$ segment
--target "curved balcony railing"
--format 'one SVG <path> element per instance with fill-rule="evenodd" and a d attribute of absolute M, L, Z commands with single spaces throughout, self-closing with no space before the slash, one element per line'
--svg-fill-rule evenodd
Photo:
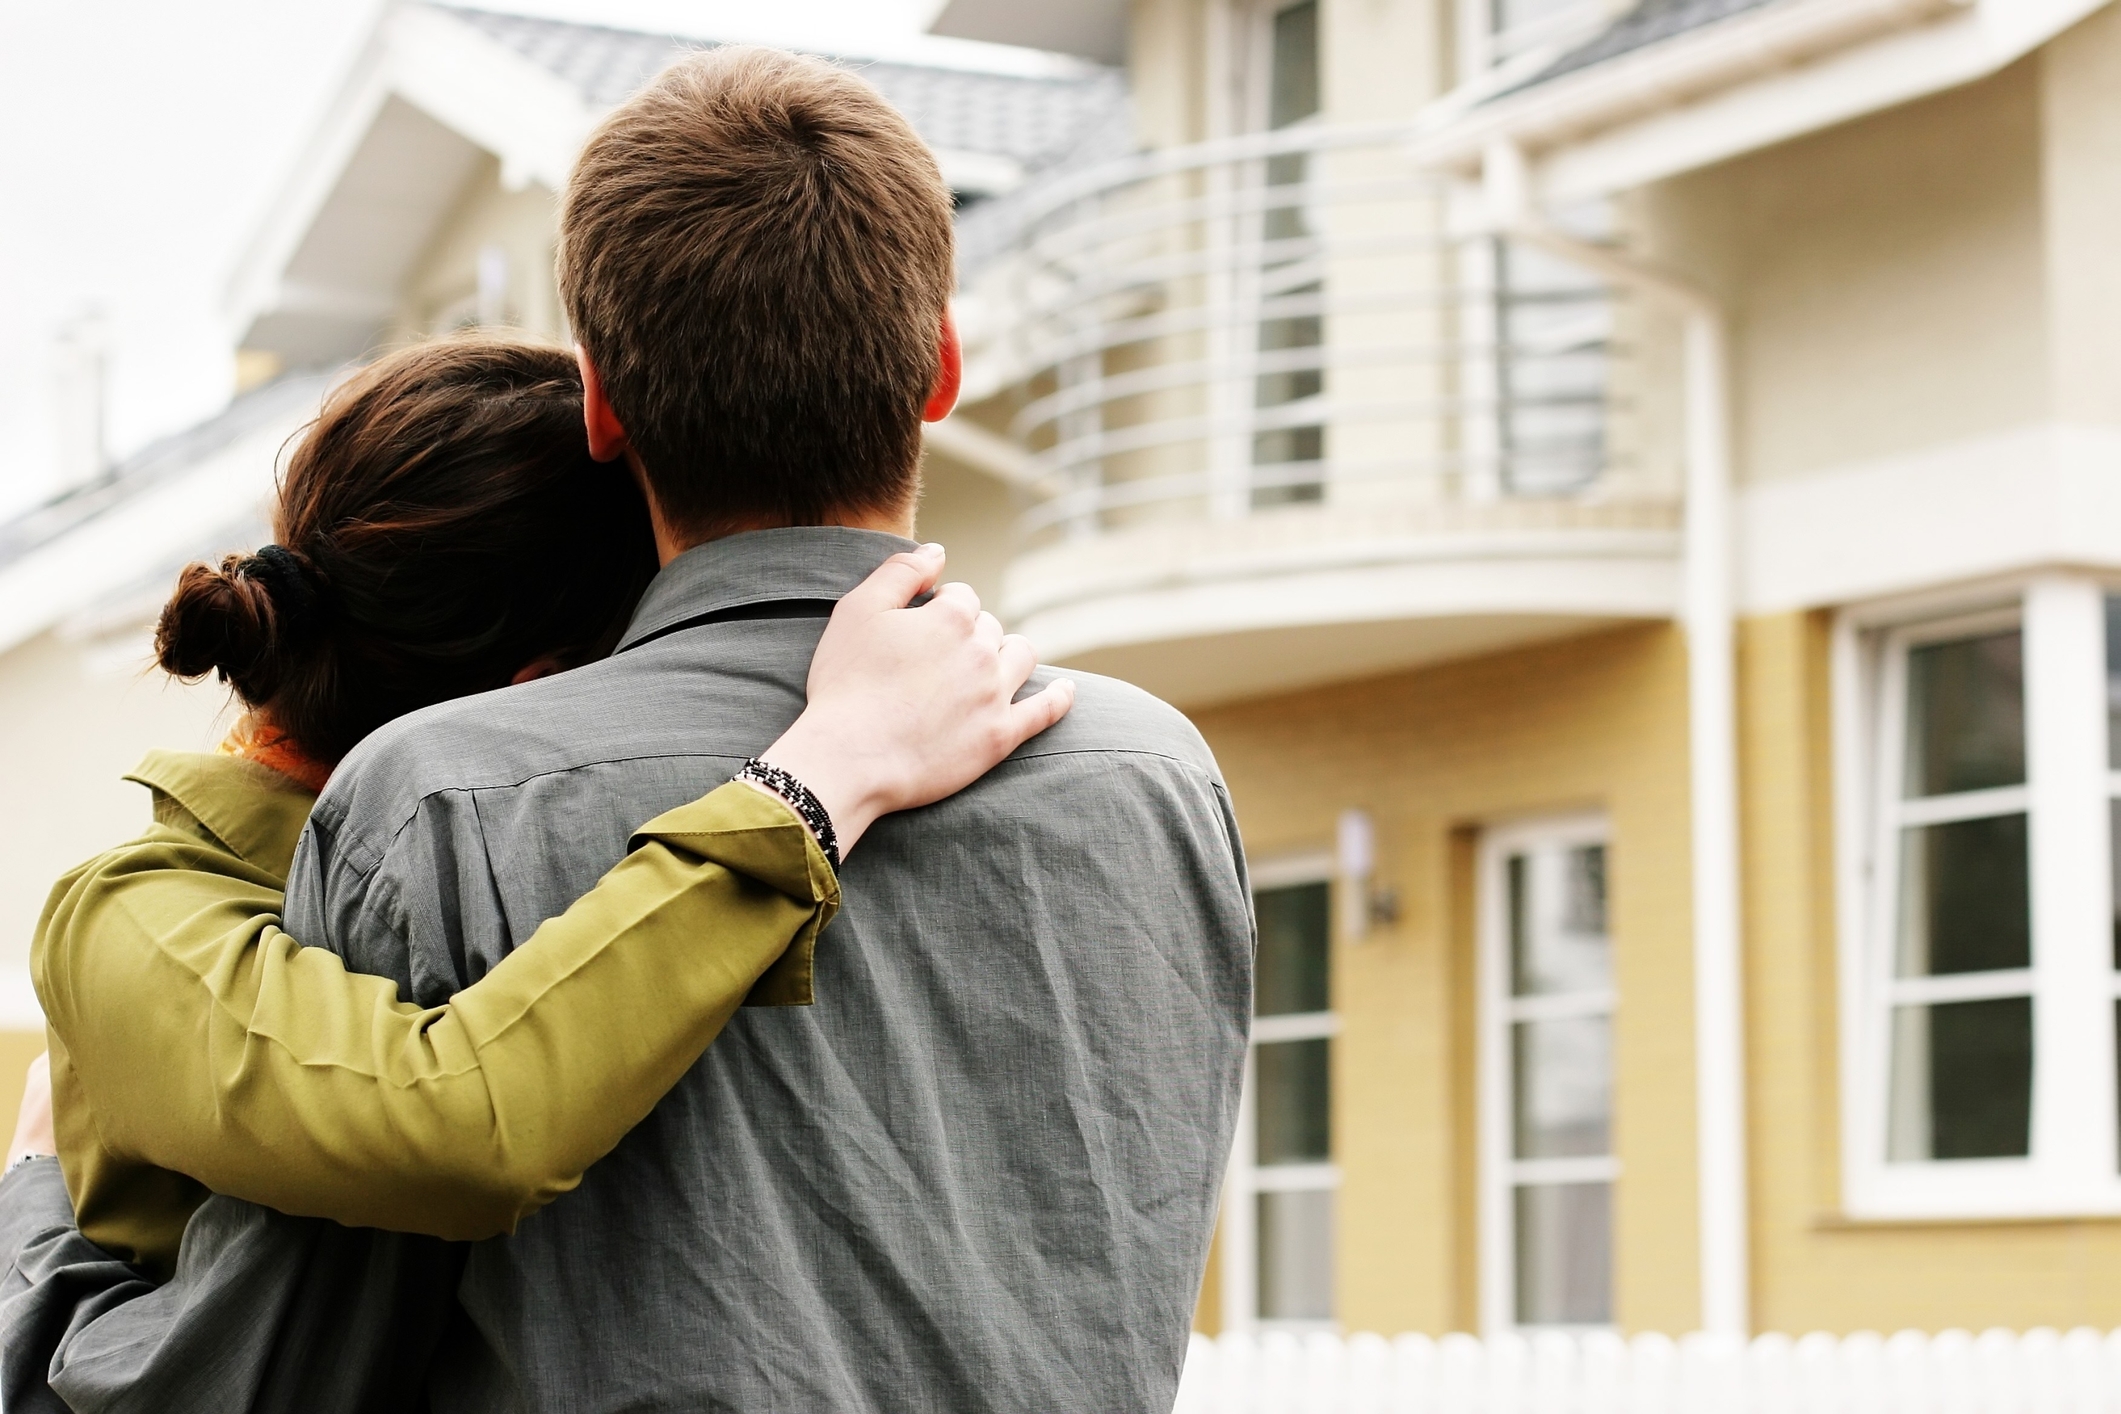
<path fill-rule="evenodd" d="M 1010 253 L 987 264 L 971 288 L 992 332 L 978 351 L 1020 392 L 1008 432 L 1033 454 L 1035 500 L 1020 523 L 1028 548 L 1155 523 L 1222 521 L 1321 507 L 1357 511 L 1506 502 L 1665 497 L 1674 478 L 1659 473 L 1633 425 L 1631 311 L 1593 278 L 1537 251 L 1453 232 L 1451 191 L 1405 158 L 1403 126 L 1358 128 L 1306 127 L 1131 157 L 1024 194 Z"/>

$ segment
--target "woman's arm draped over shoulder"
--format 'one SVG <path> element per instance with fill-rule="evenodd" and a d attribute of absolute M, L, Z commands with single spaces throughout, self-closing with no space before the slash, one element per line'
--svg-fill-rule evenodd
<path fill-rule="evenodd" d="M 692 1065 L 783 950 L 812 939 L 837 907 L 837 881 L 809 832 L 785 805 L 751 788 L 733 784 L 649 822 L 635 837 L 635 850 L 593 890 L 448 1005 L 424 1009 L 398 1000 L 391 980 L 346 972 L 335 954 L 302 946 L 278 928 L 277 880 L 231 853 L 166 832 L 102 856 L 61 883 L 40 929 L 35 964 L 39 993 L 83 1089 L 104 1162 L 146 1164 L 190 1175 L 208 1188 L 297 1214 L 456 1239 L 494 1236 L 576 1184 Z M 109 1214 L 97 1210 L 97 1174 L 72 1172 L 82 1230 L 115 1248 L 147 1246 L 124 1226 L 122 1184 Z"/>

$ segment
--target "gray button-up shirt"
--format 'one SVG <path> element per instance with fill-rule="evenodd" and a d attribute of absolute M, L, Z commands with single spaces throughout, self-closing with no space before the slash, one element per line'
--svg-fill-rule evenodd
<path fill-rule="evenodd" d="M 506 1237 L 473 1248 L 459 1290 L 470 1333 L 446 1343 L 434 1391 L 438 1410 L 1071 1411 L 1164 1413 L 1172 1404 L 1233 1128 L 1250 1006 L 1252 935 L 1237 829 L 1212 756 L 1184 717 L 1135 688 L 1085 675 L 1071 716 L 957 797 L 877 822 L 846 865 L 841 914 L 816 945 L 814 1006 L 744 1011 L 655 1112 L 571 1192 Z M 826 605 L 906 542 L 868 532 L 806 527 L 736 536 L 685 553 L 655 580 L 618 654 L 582 670 L 426 710 L 377 732 L 340 767 L 317 806 L 289 883 L 289 929 L 432 1004 L 474 981 L 620 859 L 637 823 L 721 783 L 795 719 Z"/>

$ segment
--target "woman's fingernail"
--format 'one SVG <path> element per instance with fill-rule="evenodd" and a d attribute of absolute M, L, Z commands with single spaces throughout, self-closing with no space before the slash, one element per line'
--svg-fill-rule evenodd
<path fill-rule="evenodd" d="M 920 549 L 921 553 L 934 557 L 939 557 L 945 555 L 945 547 L 939 543 L 930 542 L 922 545 Z"/>

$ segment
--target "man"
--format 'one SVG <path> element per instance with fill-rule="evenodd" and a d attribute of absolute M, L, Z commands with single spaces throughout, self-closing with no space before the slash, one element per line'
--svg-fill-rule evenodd
<path fill-rule="evenodd" d="M 1169 1410 L 1235 1118 L 1250 998 L 1251 931 L 1236 828 L 1211 756 L 1183 717 L 1135 689 L 1082 677 L 1072 715 L 958 797 L 878 824 L 842 878 L 844 912 L 816 946 L 813 1007 L 748 1013 L 576 1191 L 470 1254 L 430 1392 L 437 1410 Z M 316 809 L 289 882 L 289 927 L 430 1003 L 469 984 L 621 857 L 634 823 L 729 776 L 798 714 L 807 664 L 830 605 L 911 536 L 922 420 L 946 415 L 958 391 L 949 195 L 906 122 L 854 74 L 771 50 L 724 48 L 680 62 L 593 135 L 570 186 L 562 222 L 561 289 L 582 353 L 592 451 L 629 467 L 648 493 L 665 567 L 611 660 L 509 692 L 445 705 L 379 731 L 340 767 Z"/>

